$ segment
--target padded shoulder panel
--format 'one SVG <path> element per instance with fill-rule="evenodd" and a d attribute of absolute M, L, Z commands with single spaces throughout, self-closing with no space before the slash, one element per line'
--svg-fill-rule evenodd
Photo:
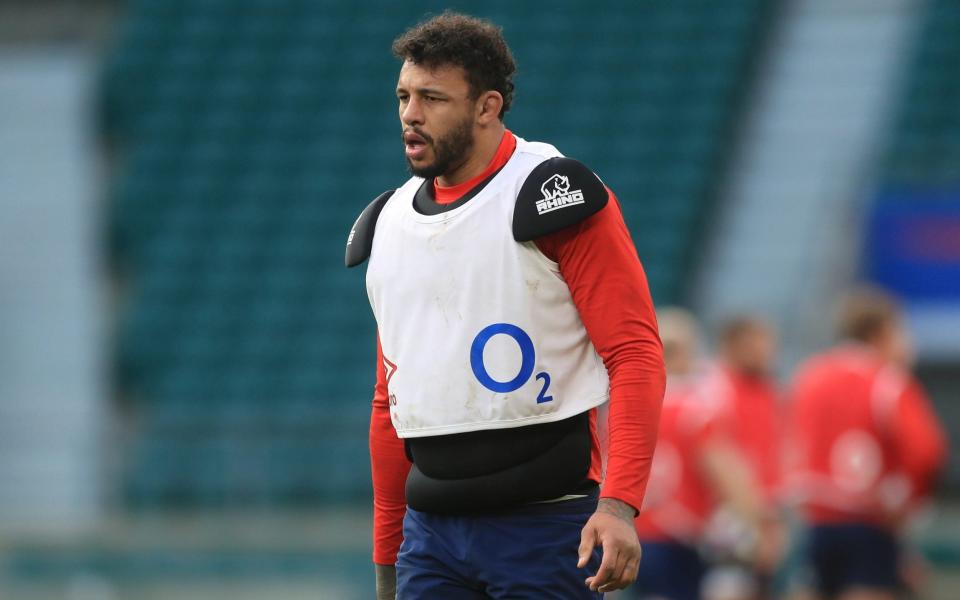
<path fill-rule="evenodd" d="M 533 169 L 522 186 L 517 198 L 512 225 L 514 240 L 521 242 L 530 241 L 580 223 L 606 206 L 608 194 L 604 185 L 592 171 L 580 162 L 566 157 L 555 157 L 545 161 Z"/>
<path fill-rule="evenodd" d="M 345 263 L 348 268 L 362 264 L 370 256 L 376 223 L 380 213 L 387 201 L 396 190 L 390 190 L 380 195 L 365 208 L 355 222 L 351 230 L 346 244 Z"/>

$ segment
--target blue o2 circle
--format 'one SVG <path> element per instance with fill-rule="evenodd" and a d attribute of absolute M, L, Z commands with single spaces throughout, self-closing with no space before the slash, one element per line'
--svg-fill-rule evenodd
<path fill-rule="evenodd" d="M 500 393 L 507 393 L 517 390 L 528 381 L 534 370 L 535 354 L 533 342 L 527 333 L 516 325 L 505 323 L 496 323 L 486 327 L 479 332 L 473 341 L 470 354 L 471 366 L 474 374 L 480 383 L 492 391 Z M 483 359 L 484 348 L 492 337 L 499 334 L 508 335 L 516 341 L 521 351 L 522 360 L 519 372 L 514 379 L 503 382 L 493 379 L 487 371 Z"/>

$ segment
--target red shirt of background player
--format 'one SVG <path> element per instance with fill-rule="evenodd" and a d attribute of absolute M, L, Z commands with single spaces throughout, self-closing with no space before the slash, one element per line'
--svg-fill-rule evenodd
<path fill-rule="evenodd" d="M 711 443 L 729 440 L 719 404 L 705 396 L 702 384 L 691 378 L 668 381 L 662 408 L 658 440 L 643 508 L 635 522 L 641 541 L 667 541 L 694 544 L 699 540 L 706 524 L 716 507 L 716 501 L 703 474 L 702 457 Z"/>
<path fill-rule="evenodd" d="M 851 344 L 841 346 L 809 359 L 798 371 L 792 388 L 791 425 L 791 457 L 796 467 L 790 478 L 792 491 L 798 495 L 811 523 L 816 525 L 853 522 L 884 526 L 889 525 L 905 513 L 913 503 L 929 493 L 935 474 L 944 462 L 947 450 L 944 435 L 919 383 L 908 373 L 882 360 L 880 355 L 865 346 Z"/>
<path fill-rule="evenodd" d="M 784 432 L 783 422 L 776 384 L 770 377 L 746 373 L 720 363 L 712 371 L 709 377 L 709 394 L 719 402 L 726 413 L 729 422 L 731 438 L 746 461 L 768 505 L 772 504 L 781 487 L 783 459 L 782 444 Z"/>

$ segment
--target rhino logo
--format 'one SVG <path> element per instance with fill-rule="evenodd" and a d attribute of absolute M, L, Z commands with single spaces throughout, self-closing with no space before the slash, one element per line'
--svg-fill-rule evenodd
<path fill-rule="evenodd" d="M 566 195 L 569 191 L 570 184 L 569 177 L 558 174 L 554 174 L 541 185 L 541 191 L 545 200 L 549 200 L 559 196 Z"/>
<path fill-rule="evenodd" d="M 543 198 L 537 201 L 536 206 L 539 215 L 541 215 L 570 206 L 584 203 L 584 198 L 582 190 L 570 190 L 571 185 L 568 176 L 558 174 L 551 175 L 541 186 L 541 190 Z"/>

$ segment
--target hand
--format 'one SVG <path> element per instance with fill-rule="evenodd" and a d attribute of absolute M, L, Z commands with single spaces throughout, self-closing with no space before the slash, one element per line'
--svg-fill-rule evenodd
<path fill-rule="evenodd" d="M 756 538 L 757 542 L 754 551 L 753 562 L 756 569 L 762 573 L 773 574 L 783 560 L 786 553 L 788 538 L 787 528 L 777 515 L 765 515 L 759 524 Z"/>
<path fill-rule="evenodd" d="M 376 586 L 376 596 L 377 600 L 396 600 L 396 567 L 392 565 L 385 565 L 375 564 Z"/>
<path fill-rule="evenodd" d="M 590 590 L 604 593 L 628 587 L 636 580 L 641 554 L 641 549 L 634 524 L 635 510 L 628 504 L 612 498 L 603 498 L 599 501 L 597 509 L 583 528 L 578 552 L 579 556 L 578 569 L 587 565 L 593 549 L 598 543 L 602 548 L 602 562 L 596 574 L 586 579 L 585 584 Z"/>

